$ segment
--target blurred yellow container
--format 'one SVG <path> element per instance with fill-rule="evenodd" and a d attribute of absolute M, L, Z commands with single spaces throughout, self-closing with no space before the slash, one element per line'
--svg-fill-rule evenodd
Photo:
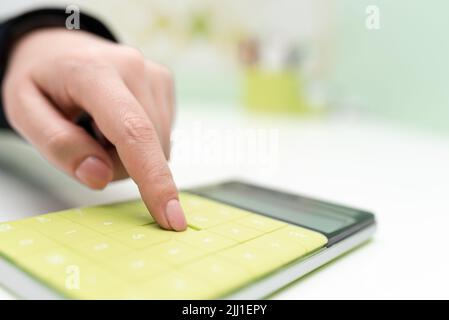
<path fill-rule="evenodd" d="M 269 71 L 254 67 L 245 70 L 243 82 L 243 104 L 249 111 L 271 113 L 303 113 L 311 111 L 305 99 L 302 84 L 296 72 L 292 70 Z"/>

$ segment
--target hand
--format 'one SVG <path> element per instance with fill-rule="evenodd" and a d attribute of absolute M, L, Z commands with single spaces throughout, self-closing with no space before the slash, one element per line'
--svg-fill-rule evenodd
<path fill-rule="evenodd" d="M 21 38 L 12 51 L 3 87 L 5 113 L 11 125 L 43 154 L 54 165 L 82 183 L 93 189 L 103 189 L 110 181 L 131 176 L 138 186 L 143 200 L 156 221 L 165 229 L 185 230 L 186 222 L 178 200 L 178 193 L 167 163 L 170 150 L 170 134 L 174 111 L 174 92 L 172 74 L 165 68 L 145 59 L 136 49 L 116 44 L 86 32 L 49 28 L 34 31 Z M 83 113 L 87 113 L 92 117 L 95 127 L 107 140 L 109 144 L 102 144 L 73 122 Z"/>

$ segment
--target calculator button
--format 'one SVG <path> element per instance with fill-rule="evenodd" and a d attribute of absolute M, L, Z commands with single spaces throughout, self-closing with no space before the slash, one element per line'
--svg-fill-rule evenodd
<path fill-rule="evenodd" d="M 76 244 L 91 238 L 95 238 L 98 234 L 93 230 L 78 224 L 70 222 L 67 222 L 58 228 L 54 228 L 51 230 L 46 231 L 45 235 L 51 238 L 60 243 L 65 244 Z"/>
<path fill-rule="evenodd" d="M 14 223 L 0 223 L 0 236 L 1 236 L 7 233 L 11 232 L 17 228 L 12 224 Z"/>
<path fill-rule="evenodd" d="M 297 243 L 303 246 L 309 252 L 313 251 L 322 247 L 327 244 L 328 240 L 325 236 L 317 232 L 297 226 L 289 225 L 288 226 L 279 230 L 273 231 L 272 235 L 277 237 L 280 239 L 284 239 L 287 241 L 292 241 Z"/>
<path fill-rule="evenodd" d="M 154 224 L 149 225 L 136 227 L 115 233 L 111 233 L 110 236 L 111 237 L 130 247 L 137 249 L 141 249 L 152 245 L 170 240 L 171 238 L 170 232 L 162 229 L 158 226 Z"/>
<path fill-rule="evenodd" d="M 122 214 L 132 214 L 135 212 L 139 213 L 144 212 L 148 212 L 148 210 L 146 206 L 142 200 L 138 199 L 134 200 L 132 200 L 103 205 L 102 207 L 107 208 L 111 210 L 120 212 Z"/>
<path fill-rule="evenodd" d="M 171 299 L 207 299 L 214 298 L 216 294 L 213 288 L 209 285 L 200 277 L 190 274 L 173 271 L 173 272 L 168 273 L 154 279 L 137 288 L 132 288 L 125 294 L 127 299 L 160 299 L 164 300 Z"/>
<path fill-rule="evenodd" d="M 70 221 L 84 225 L 88 225 L 92 222 L 95 222 L 102 218 L 99 216 L 105 217 L 109 217 L 113 214 L 111 212 L 106 210 L 95 207 L 89 208 L 84 208 L 62 211 L 57 213 L 57 215 L 63 218 L 70 220 Z"/>
<path fill-rule="evenodd" d="M 120 218 L 99 218 L 98 220 L 92 221 L 85 225 L 101 233 L 107 234 L 127 229 L 128 228 L 133 226 L 129 225 L 123 224 Z"/>
<path fill-rule="evenodd" d="M 263 234 L 263 232 L 259 230 L 234 223 L 226 223 L 209 229 L 209 231 L 216 233 L 239 242 L 244 242 L 257 237 Z"/>
<path fill-rule="evenodd" d="M 195 274 L 209 283 L 217 290 L 222 292 L 222 294 L 233 290 L 241 286 L 250 281 L 253 277 L 245 268 L 237 265 L 223 258 L 216 256 L 207 257 L 196 262 L 194 262 L 181 269 L 181 271 L 185 271 L 192 274 Z"/>
<path fill-rule="evenodd" d="M 63 248 L 54 248 L 54 249 L 43 251 L 37 254 L 22 258 L 18 265 L 23 265 L 24 268 L 29 270 L 40 278 L 45 280 L 48 284 L 57 289 L 64 295 L 71 298 L 90 299 L 106 299 L 115 297 L 115 293 L 114 288 L 117 288 L 119 281 L 116 275 L 102 268 L 83 257 Z"/>
<path fill-rule="evenodd" d="M 97 237 L 90 239 L 72 247 L 77 250 L 81 253 L 87 256 L 96 259 L 98 262 L 111 257 L 116 257 L 118 259 L 125 254 L 129 253 L 132 249 L 128 247 L 123 245 L 116 241 L 110 238 L 101 236 L 97 236 Z"/>
<path fill-rule="evenodd" d="M 179 199 L 184 212 L 188 212 L 195 211 L 201 208 L 201 206 L 204 202 L 203 203 L 203 198 L 200 197 L 195 195 L 182 192 L 179 195 Z"/>
<path fill-rule="evenodd" d="M 202 211 L 204 212 L 192 213 L 187 213 L 186 211 L 186 216 L 187 224 L 191 227 L 200 230 L 206 229 L 215 226 L 224 222 L 225 222 L 225 219 L 211 213 L 209 213 Z"/>
<path fill-rule="evenodd" d="M 248 215 L 250 213 L 248 212 L 238 208 L 232 207 L 228 205 L 223 204 L 216 202 L 209 202 L 204 204 L 204 209 L 220 217 L 225 221 L 234 220 L 238 218 L 241 218 Z"/>
<path fill-rule="evenodd" d="M 157 259 L 167 262 L 172 265 L 177 265 L 194 260 L 206 254 L 206 251 L 197 248 L 187 244 L 177 241 L 171 241 L 156 245 L 150 248 L 141 253 L 146 257 Z"/>
<path fill-rule="evenodd" d="M 288 263 L 305 255 L 309 252 L 303 245 L 297 242 L 287 238 L 277 235 L 279 234 L 270 233 L 249 241 L 246 244 L 254 247 L 265 252 L 265 254 L 283 263 Z"/>
<path fill-rule="evenodd" d="M 274 230 L 278 229 L 286 225 L 286 223 L 260 215 L 256 214 L 252 214 L 240 219 L 236 220 L 237 223 L 245 225 L 245 226 L 253 228 L 260 231 L 266 232 L 270 232 Z"/>
<path fill-rule="evenodd" d="M 193 195 L 182 193 L 180 197 L 181 204 L 185 212 L 188 224 L 192 227 L 200 230 L 209 228 L 222 223 L 246 216 L 248 212 L 237 208 L 204 198 Z"/>
<path fill-rule="evenodd" d="M 32 230 L 36 230 L 45 233 L 50 232 L 54 232 L 70 224 L 70 221 L 61 217 L 56 214 L 47 214 L 34 217 L 21 220 L 20 224 L 27 227 Z"/>
<path fill-rule="evenodd" d="M 68 210 L 57 212 L 56 214 L 61 217 L 69 220 L 76 223 L 85 223 L 90 219 L 92 218 L 88 213 L 83 211 L 79 209 L 74 209 L 72 210 Z"/>
<path fill-rule="evenodd" d="M 14 226 L 7 231 L 0 232 L 0 250 L 6 254 L 13 259 L 18 256 L 32 254 L 48 248 L 54 247 L 56 244 L 41 234 L 27 229 Z"/>
<path fill-rule="evenodd" d="M 58 288 L 64 290 L 68 281 L 70 280 L 69 274 L 71 269 L 75 268 L 78 270 L 82 270 L 91 266 L 91 263 L 84 258 L 64 248 L 52 248 L 29 256 L 21 256 L 17 262 L 20 265 L 34 273 L 39 277 L 45 279 L 45 281 Z"/>
<path fill-rule="evenodd" d="M 70 298 L 87 299 L 117 299 L 117 291 L 126 284 L 124 281 L 119 280 L 115 274 L 98 267 L 85 267 L 78 270 L 70 268 L 67 268 L 66 285 L 63 290 Z M 75 272 L 79 272 L 78 276 Z M 77 285 L 79 280 L 79 285 Z"/>
<path fill-rule="evenodd" d="M 103 207 L 109 208 L 114 211 L 114 213 L 118 215 L 125 220 L 127 220 L 135 225 L 142 225 L 154 223 L 156 222 L 149 212 L 142 200 L 133 200 L 135 201 L 130 201 L 112 204 Z"/>
<path fill-rule="evenodd" d="M 171 270 L 172 268 L 169 264 L 160 260 L 153 256 L 146 256 L 139 252 L 137 252 L 130 255 L 126 255 L 118 259 L 110 259 L 106 260 L 104 265 L 117 272 L 125 278 L 136 279 L 142 279 L 155 276 Z"/>
<path fill-rule="evenodd" d="M 260 248 L 244 243 L 244 244 L 228 249 L 218 254 L 234 263 L 247 269 L 251 274 L 255 276 L 259 276 L 264 274 L 282 265 L 282 262 L 277 259 L 273 259 L 270 255 L 267 255 L 264 249 Z"/>
<path fill-rule="evenodd" d="M 92 229 L 101 233 L 105 233 L 106 234 L 123 230 L 131 227 L 136 226 L 133 222 L 124 218 L 119 214 L 108 209 L 103 207 L 92 207 L 90 208 L 85 208 L 59 213 L 61 215 L 65 218 L 69 219 L 84 226 Z"/>
<path fill-rule="evenodd" d="M 197 231 L 189 233 L 184 236 L 179 238 L 178 240 L 199 248 L 210 252 L 214 252 L 237 244 L 237 242 L 235 241 L 207 231 Z"/>

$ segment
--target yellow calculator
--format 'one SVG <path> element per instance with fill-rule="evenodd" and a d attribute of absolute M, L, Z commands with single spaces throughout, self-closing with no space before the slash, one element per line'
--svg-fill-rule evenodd
<path fill-rule="evenodd" d="M 183 232 L 166 231 L 157 226 L 141 200 L 67 210 L 0 224 L 0 283 L 20 298 L 31 299 L 253 299 L 264 298 L 291 282 L 364 242 L 372 236 L 376 225 L 373 213 L 235 181 L 186 190 L 180 193 L 180 200 L 187 217 L 188 229 Z"/>

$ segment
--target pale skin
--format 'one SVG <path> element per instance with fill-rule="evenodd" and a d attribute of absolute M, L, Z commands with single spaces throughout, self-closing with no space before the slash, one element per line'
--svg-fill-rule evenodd
<path fill-rule="evenodd" d="M 138 50 L 108 41 L 87 32 L 66 30 L 61 28 L 35 30 L 21 38 L 12 50 L 3 86 L 4 107 L 7 118 L 14 129 L 39 150 L 49 162 L 75 179 L 92 189 L 102 189 L 115 180 L 131 177 L 138 186 L 143 200 L 156 221 L 164 229 L 180 231 L 186 229 L 186 221 L 178 199 L 178 192 L 167 163 L 170 151 L 170 136 L 174 113 L 174 92 L 172 75 L 166 68 L 144 58 Z M 74 122 L 83 113 L 89 113 L 99 134 L 107 139 L 108 144 L 100 143 Z"/>

